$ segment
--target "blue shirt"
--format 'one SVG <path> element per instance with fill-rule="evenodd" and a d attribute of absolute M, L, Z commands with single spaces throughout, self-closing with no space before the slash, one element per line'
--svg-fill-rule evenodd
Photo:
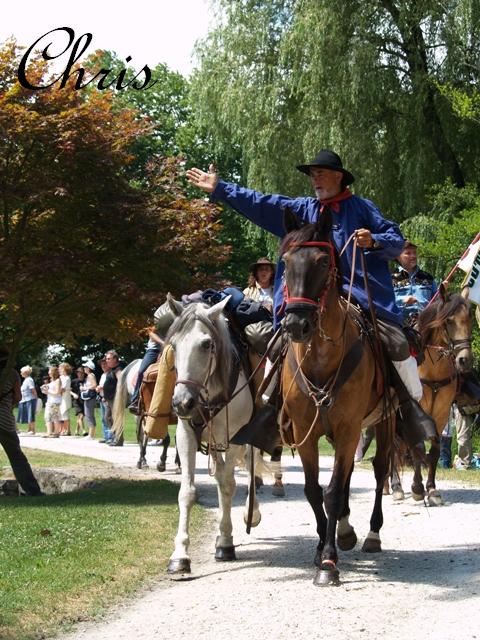
<path fill-rule="evenodd" d="M 334 242 L 338 250 L 343 248 L 351 234 L 357 229 L 364 228 L 371 230 L 373 241 L 379 243 L 379 248 L 365 251 L 371 295 L 378 317 L 396 324 L 402 325 L 402 315 L 395 302 L 395 298 L 388 261 L 396 258 L 401 252 L 405 242 L 397 224 L 385 219 L 371 201 L 353 195 L 339 202 L 339 213 L 332 210 L 333 228 L 332 233 Z M 224 202 L 262 228 L 281 238 L 286 234 L 283 225 L 283 208 L 287 207 L 301 219 L 314 223 L 318 217 L 321 203 L 316 198 L 310 197 L 291 198 L 277 194 L 265 195 L 250 189 L 220 180 L 210 197 L 212 202 Z M 364 310 L 368 311 L 368 300 L 364 285 L 360 256 L 357 254 L 352 292 L 353 296 Z M 283 300 L 283 289 L 282 282 L 284 271 L 284 263 L 280 260 L 276 271 L 274 289 L 274 306 L 276 323 L 279 319 L 279 313 Z M 340 259 L 342 265 L 344 290 L 348 289 L 353 253 L 353 243 L 350 243 Z"/>
<path fill-rule="evenodd" d="M 426 272 L 420 269 L 417 264 L 414 270 L 410 273 L 401 267 L 392 275 L 395 295 L 397 305 L 402 312 L 404 322 L 407 322 L 413 316 L 417 316 L 427 305 L 437 290 L 437 286 L 432 276 Z M 409 305 L 405 305 L 405 299 L 409 296 L 414 296 L 418 302 Z"/>

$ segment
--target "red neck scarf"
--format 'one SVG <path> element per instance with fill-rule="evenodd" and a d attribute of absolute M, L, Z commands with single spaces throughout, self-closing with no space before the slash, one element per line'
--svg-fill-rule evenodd
<path fill-rule="evenodd" d="M 334 212 L 339 213 L 340 211 L 340 207 L 339 203 L 353 196 L 352 192 L 346 187 L 342 192 L 333 197 L 322 200 L 320 204 L 320 212 L 323 212 L 325 205 L 329 205 Z"/>

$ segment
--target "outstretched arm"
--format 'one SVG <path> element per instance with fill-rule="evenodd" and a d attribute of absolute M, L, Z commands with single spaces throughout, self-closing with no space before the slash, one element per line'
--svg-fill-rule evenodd
<path fill-rule="evenodd" d="M 312 221 L 316 215 L 319 203 L 314 198 L 290 198 L 279 194 L 266 195 L 253 190 L 220 180 L 214 166 L 210 165 L 208 173 L 196 168 L 188 170 L 186 175 L 190 183 L 210 194 L 212 202 L 222 202 L 228 205 L 262 228 L 282 238 L 285 232 L 283 225 L 283 207 L 289 207 L 296 216 L 308 221 Z"/>

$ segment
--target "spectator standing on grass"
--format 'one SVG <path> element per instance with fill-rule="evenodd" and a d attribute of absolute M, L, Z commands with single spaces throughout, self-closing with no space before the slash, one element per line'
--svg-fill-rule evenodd
<path fill-rule="evenodd" d="M 76 371 L 76 378 L 73 379 L 71 383 L 71 389 L 70 393 L 72 398 L 72 406 L 74 410 L 76 418 L 76 430 L 75 435 L 79 436 L 84 434 L 84 401 L 81 398 L 81 393 L 80 386 L 83 385 L 86 376 L 83 367 L 78 367 Z M 85 435 L 89 435 L 86 432 Z"/>
<path fill-rule="evenodd" d="M 0 346 L 0 375 L 4 380 L 0 387 L 0 442 L 3 447 L 11 465 L 15 477 L 27 496 L 38 496 L 43 495 L 26 457 L 21 449 L 16 427 L 15 418 L 13 414 L 13 408 L 20 400 L 22 396 L 20 388 L 20 378 L 17 372 L 12 368 L 5 372 L 6 365 L 9 353 Z"/>
<path fill-rule="evenodd" d="M 62 395 L 61 384 L 58 367 L 52 366 L 48 370 L 50 381 L 47 385 L 43 385 L 42 390 L 47 396 L 44 415 L 47 432 L 44 437 L 59 437 L 61 429 L 60 416 L 60 406 Z"/>
<path fill-rule="evenodd" d="M 88 429 L 88 433 L 87 437 L 90 441 L 95 439 L 96 425 L 95 412 L 97 392 L 96 393 L 97 381 L 94 373 L 95 367 L 93 361 L 89 360 L 84 365 L 84 369 L 86 377 L 84 383 L 80 387 L 81 395 L 84 405 L 84 414 Z"/>
<path fill-rule="evenodd" d="M 105 358 L 102 358 L 99 362 L 102 372 L 99 383 L 97 387 L 97 391 L 100 403 L 101 418 L 103 433 L 103 438 L 99 440 L 99 442 L 108 444 L 112 441 L 113 437 L 106 419 L 107 403 L 104 397 L 104 393 L 103 389 L 109 368 Z"/>
<path fill-rule="evenodd" d="M 59 370 L 61 383 L 62 395 L 60 406 L 60 421 L 62 422 L 61 435 L 67 436 L 71 436 L 70 415 L 69 413 L 72 406 L 71 385 L 71 379 L 70 375 L 72 371 L 72 368 L 70 364 L 65 362 L 59 365 Z"/>
<path fill-rule="evenodd" d="M 103 391 L 106 404 L 106 411 L 105 418 L 111 432 L 112 431 L 113 425 L 113 407 L 118 379 L 124 367 L 122 362 L 120 363 L 117 352 L 113 350 L 108 350 L 105 355 L 105 358 L 108 370 L 103 387 Z M 109 444 L 109 446 L 123 446 L 124 440 L 123 431 L 120 435 L 117 434 Z"/>
<path fill-rule="evenodd" d="M 28 424 L 28 430 L 26 435 L 34 435 L 36 430 L 35 418 L 37 402 L 37 394 L 34 381 L 31 376 L 32 372 L 32 368 L 28 365 L 21 368 L 20 374 L 23 379 L 21 386 L 21 399 L 18 405 L 18 409 L 17 422 L 19 425 Z"/>

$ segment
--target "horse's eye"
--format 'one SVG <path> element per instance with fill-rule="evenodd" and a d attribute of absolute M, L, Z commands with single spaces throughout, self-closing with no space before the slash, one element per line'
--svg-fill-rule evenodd
<path fill-rule="evenodd" d="M 210 350 L 212 346 L 212 340 L 207 338 L 200 343 L 201 348 L 206 351 L 208 351 Z"/>

